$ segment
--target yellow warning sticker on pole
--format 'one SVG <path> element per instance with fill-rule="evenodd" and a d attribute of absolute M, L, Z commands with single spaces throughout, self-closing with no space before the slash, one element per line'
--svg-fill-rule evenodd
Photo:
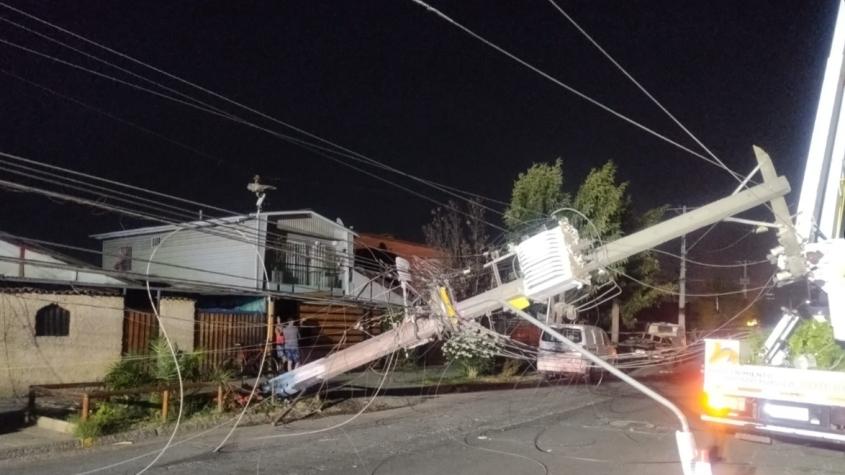
<path fill-rule="evenodd" d="M 519 296 L 509 300 L 508 303 L 512 306 L 520 310 L 522 310 L 526 308 L 530 305 L 530 301 L 527 297 L 523 296 Z"/>
<path fill-rule="evenodd" d="M 446 287 L 439 287 L 439 295 L 444 306 L 447 316 L 453 319 L 457 317 L 457 313 L 452 303 L 450 298 L 449 293 Z"/>

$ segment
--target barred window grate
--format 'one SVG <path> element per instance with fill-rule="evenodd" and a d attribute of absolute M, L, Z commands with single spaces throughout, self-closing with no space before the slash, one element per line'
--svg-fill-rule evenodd
<path fill-rule="evenodd" d="M 35 336 L 69 336 L 70 311 L 56 304 L 50 304 L 38 310 L 35 317 Z"/>

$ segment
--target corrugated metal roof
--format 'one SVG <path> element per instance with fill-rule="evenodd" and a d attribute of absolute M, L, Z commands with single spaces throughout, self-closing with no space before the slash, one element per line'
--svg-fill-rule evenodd
<path fill-rule="evenodd" d="M 422 244 L 395 238 L 393 236 L 367 233 L 360 233 L 354 241 L 356 249 L 376 249 L 386 251 L 400 256 L 407 259 L 413 257 L 417 257 L 427 259 L 435 259 L 445 257 L 446 253 L 433 247 Z"/>
<path fill-rule="evenodd" d="M 7 242 L 15 246 L 21 246 L 27 249 L 42 253 L 69 264 L 89 268 L 96 272 L 99 268 L 93 264 L 68 255 L 49 247 L 22 237 L 14 236 L 0 231 L 0 240 Z M 37 263 L 32 263 L 31 265 L 37 265 Z"/>

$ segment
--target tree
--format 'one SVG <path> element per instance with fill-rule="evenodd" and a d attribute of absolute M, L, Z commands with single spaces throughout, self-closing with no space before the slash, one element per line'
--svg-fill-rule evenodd
<path fill-rule="evenodd" d="M 504 214 L 504 223 L 511 232 L 516 233 L 524 231 L 541 220 L 547 219 L 552 212 L 561 207 L 567 205 L 570 200 L 563 190 L 563 183 L 562 160 L 558 158 L 553 164 L 543 163 L 535 163 L 528 170 L 519 174 L 514 184 L 510 203 Z"/>
<path fill-rule="evenodd" d="M 578 190 L 573 203 L 573 207 L 588 217 L 597 230 L 602 240 L 613 240 L 621 236 L 622 230 L 623 218 L 628 210 L 630 200 L 627 193 L 628 182 L 616 183 L 616 166 L 611 160 L 600 168 L 591 170 Z"/>
<path fill-rule="evenodd" d="M 483 252 L 489 247 L 489 237 L 487 233 L 485 221 L 485 209 L 478 200 L 468 200 L 464 206 L 450 199 L 446 207 L 438 207 L 431 211 L 432 219 L 430 223 L 423 226 L 423 232 L 428 245 L 444 251 L 445 257 L 443 264 L 447 267 L 454 270 L 473 269 L 470 275 L 476 277 L 471 279 L 462 276 L 452 280 L 451 284 L 458 298 L 463 298 L 471 291 L 476 291 L 478 287 L 478 281 L 477 277 L 481 274 L 480 270 L 484 262 Z"/>

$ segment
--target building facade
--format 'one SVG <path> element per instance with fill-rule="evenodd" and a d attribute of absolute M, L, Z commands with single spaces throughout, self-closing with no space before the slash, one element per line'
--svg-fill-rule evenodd
<path fill-rule="evenodd" d="M 254 214 L 160 226 L 147 227 L 93 235 L 102 242 L 103 257 L 102 265 L 105 270 L 119 270 L 164 277 L 184 280 L 185 285 L 216 285 L 234 289 L 269 289 L 294 293 L 323 292 L 333 295 L 348 295 L 352 274 L 354 233 L 342 225 L 309 210 L 262 212 L 257 220 Z"/>

